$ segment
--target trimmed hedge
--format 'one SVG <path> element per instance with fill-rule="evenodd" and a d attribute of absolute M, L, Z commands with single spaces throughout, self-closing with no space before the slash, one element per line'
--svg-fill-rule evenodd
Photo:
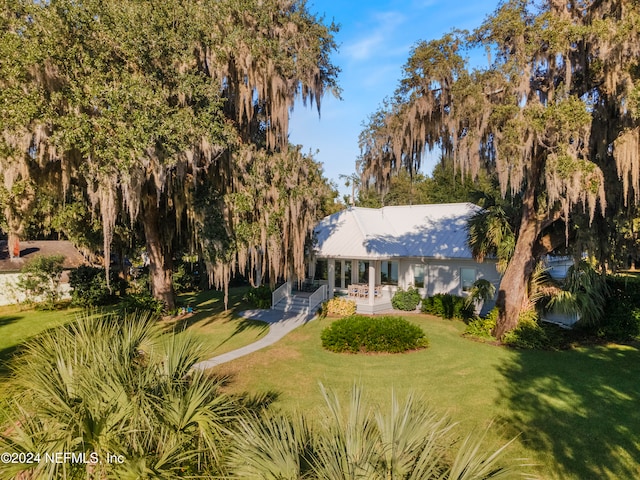
<path fill-rule="evenodd" d="M 468 303 L 465 298 L 449 294 L 437 294 L 422 300 L 421 312 L 434 315 L 447 319 L 457 318 L 464 320 L 474 317 L 473 305 Z"/>
<path fill-rule="evenodd" d="M 360 315 L 353 315 L 336 321 L 331 325 L 323 330 L 321 337 L 323 347 L 328 350 L 340 353 L 344 352 L 357 353 L 379 352 L 398 353 L 428 347 L 429 342 L 421 328 L 398 316 L 392 316 L 372 317 Z"/>
<path fill-rule="evenodd" d="M 402 289 L 398 289 L 392 298 L 391 302 L 394 309 L 405 311 L 414 311 L 417 307 L 421 299 L 419 291 L 413 287 L 409 287 L 406 291 Z"/>

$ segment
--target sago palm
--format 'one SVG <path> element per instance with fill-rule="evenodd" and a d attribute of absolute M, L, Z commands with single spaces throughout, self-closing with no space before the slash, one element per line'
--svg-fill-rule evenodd
<path fill-rule="evenodd" d="M 371 406 L 364 396 L 362 388 L 354 386 L 347 404 L 343 405 L 338 395 L 321 387 L 325 403 L 312 422 L 301 413 L 272 415 L 268 413 L 245 422 L 229 455 L 230 472 L 233 478 L 250 478 L 292 480 L 302 479 L 351 480 L 459 480 L 512 478 L 516 472 L 499 464 L 505 446 L 488 452 L 482 438 L 470 436 L 458 444 L 454 433 L 455 425 L 449 419 L 430 410 L 415 395 L 409 394 L 402 402 L 393 391 L 388 409 Z"/>
<path fill-rule="evenodd" d="M 227 424 L 235 418 L 237 409 L 228 397 L 220 394 L 217 383 L 201 372 L 190 370 L 200 357 L 199 347 L 190 337 L 163 336 L 154 319 L 147 315 L 129 315 L 123 318 L 116 315 L 83 315 L 67 327 L 48 332 L 27 345 L 23 354 L 14 361 L 13 376 L 16 392 L 8 424 L 3 426 L 0 438 L 0 451 L 51 453 L 55 452 L 96 453 L 103 463 L 43 462 L 28 465 L 0 464 L 0 478 L 12 478 L 22 472 L 35 479 L 76 478 L 173 478 L 187 474 L 214 472 L 218 469 L 221 451 L 226 446 Z M 116 462 L 106 463 L 107 455 L 120 456 Z"/>

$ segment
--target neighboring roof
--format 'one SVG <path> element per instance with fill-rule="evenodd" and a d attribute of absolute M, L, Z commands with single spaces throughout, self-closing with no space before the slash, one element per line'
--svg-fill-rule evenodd
<path fill-rule="evenodd" d="M 322 257 L 361 258 L 417 257 L 448 258 L 472 258 L 471 252 L 467 245 L 467 220 L 482 208 L 470 203 L 404 206 L 390 206 L 379 209 L 352 207 L 324 218 L 315 229 L 317 243 L 315 247 L 316 255 Z"/>
<path fill-rule="evenodd" d="M 63 267 L 66 269 L 76 268 L 87 263 L 85 259 L 70 241 L 62 240 L 53 240 L 49 241 L 24 241 L 20 242 L 20 258 L 10 259 L 6 241 L 0 241 L 0 272 L 18 272 L 29 260 L 41 255 L 45 256 L 60 255 L 64 257 Z"/>

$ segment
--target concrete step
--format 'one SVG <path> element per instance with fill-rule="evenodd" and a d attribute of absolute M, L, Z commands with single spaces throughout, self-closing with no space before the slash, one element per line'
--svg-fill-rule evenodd
<path fill-rule="evenodd" d="M 307 313 L 308 311 L 308 300 L 291 297 L 287 298 L 289 299 L 284 299 L 274 306 L 273 305 L 273 309 L 284 312 Z"/>
<path fill-rule="evenodd" d="M 309 303 L 305 302 L 293 302 L 282 301 L 273 307 L 288 308 L 307 308 Z"/>

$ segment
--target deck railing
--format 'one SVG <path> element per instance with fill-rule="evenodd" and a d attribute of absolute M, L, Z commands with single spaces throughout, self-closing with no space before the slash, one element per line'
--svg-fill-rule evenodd
<path fill-rule="evenodd" d="M 272 307 L 270 308 L 275 308 L 276 304 L 285 298 L 289 297 L 291 294 L 291 282 L 286 282 L 275 290 L 272 294 Z"/>
<path fill-rule="evenodd" d="M 327 299 L 327 289 L 328 291 L 327 285 L 321 285 L 309 298 L 309 312 L 311 313 L 315 307 Z"/>

